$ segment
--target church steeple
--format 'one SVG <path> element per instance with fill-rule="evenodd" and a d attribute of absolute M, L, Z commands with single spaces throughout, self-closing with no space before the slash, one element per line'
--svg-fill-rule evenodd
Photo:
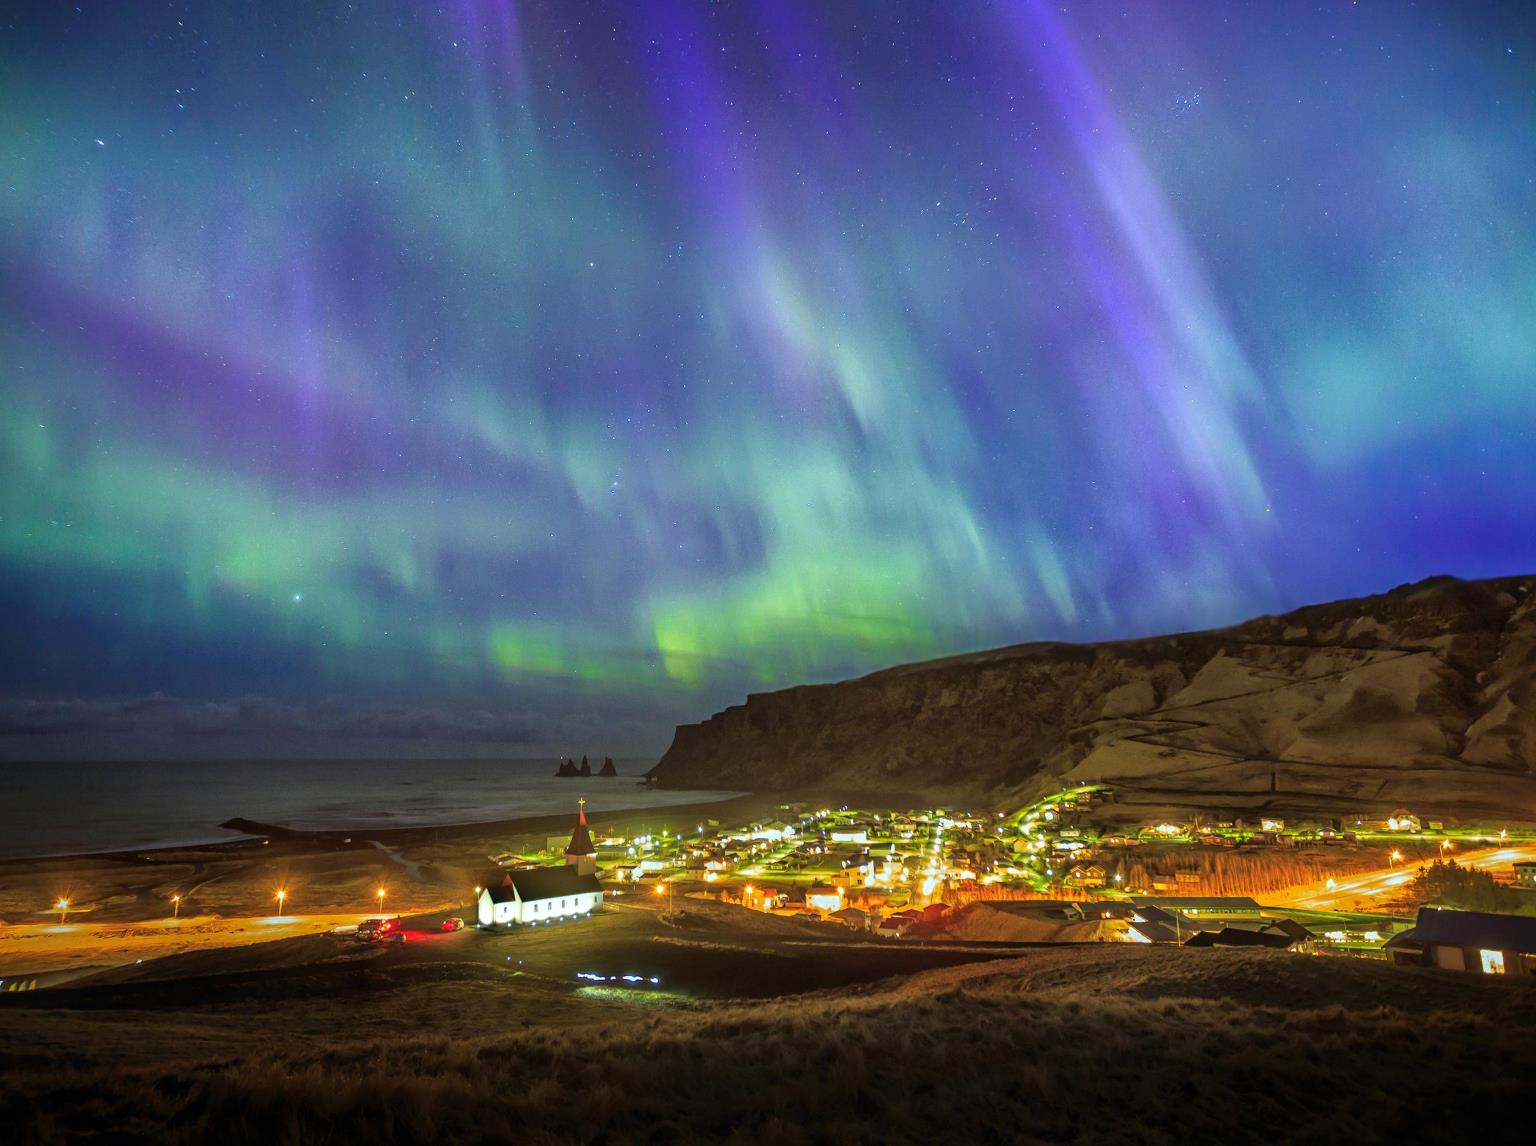
<path fill-rule="evenodd" d="M 581 796 L 578 801 L 578 820 L 565 853 L 566 866 L 575 867 L 579 874 L 596 874 L 595 850 L 588 828 L 584 809 L 585 797 Z"/>

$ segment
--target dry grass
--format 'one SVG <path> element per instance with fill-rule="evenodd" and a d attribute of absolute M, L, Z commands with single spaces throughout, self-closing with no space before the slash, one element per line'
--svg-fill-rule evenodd
<path fill-rule="evenodd" d="M 107 1130 L 115 1141 L 266 1143 L 478 1141 L 647 1143 L 704 1141 L 797 1143 L 1016 1141 L 1127 1142 L 1354 1140 L 1462 1141 L 1526 1112 L 1526 1082 L 1536 1070 L 1536 991 L 1528 984 L 1261 952 L 1198 952 L 1096 947 L 1047 951 L 1018 959 L 927 972 L 869 987 L 757 1003 L 656 1007 L 523 989 L 505 982 L 421 983 L 335 1008 L 318 999 L 173 1015 L 28 1013 L 30 1034 L 6 1040 L 0 1121 L 26 1141 L 56 1142 Z M 124 1025 L 139 1031 L 138 1053 L 120 1052 Z"/>
<path fill-rule="evenodd" d="M 1117 853 L 1113 858 L 1097 860 L 1112 874 L 1119 872 L 1126 887 L 1151 888 L 1154 873 L 1182 873 L 1198 876 L 1198 882 L 1182 886 L 1180 893 L 1194 895 L 1235 895 L 1258 896 L 1293 887 L 1322 882 L 1329 877 L 1341 878 L 1388 867 L 1390 849 L 1340 845 L 1299 848 L 1259 848 L 1229 849 L 1217 847 L 1144 848 L 1131 855 Z"/>

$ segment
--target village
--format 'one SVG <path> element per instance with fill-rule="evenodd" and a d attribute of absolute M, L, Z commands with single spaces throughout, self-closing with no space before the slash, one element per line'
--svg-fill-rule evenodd
<path fill-rule="evenodd" d="M 1246 819 L 1128 808 L 1107 785 L 1065 789 L 1021 808 L 891 807 L 753 797 L 699 806 L 695 817 L 675 809 L 590 815 L 582 797 L 572 818 L 550 816 L 546 835 L 499 836 L 515 846 L 497 851 L 496 834 L 386 842 L 338 833 L 273 832 L 205 851 L 146 853 L 128 862 L 80 858 L 37 865 L 32 887 L 54 889 L 50 899 L 12 891 L 9 909 L 39 920 L 1 926 L 0 992 L 59 985 L 111 968 L 317 935 L 400 952 L 393 958 L 493 959 L 519 966 L 546 933 L 571 966 L 553 974 L 595 973 L 587 958 L 617 939 L 705 925 L 736 933 L 746 949 L 802 936 L 823 953 L 854 943 L 865 963 L 883 948 L 925 958 L 1045 946 L 1247 947 L 1510 974 L 1536 971 L 1536 833 L 1524 826 L 1444 822 L 1425 809 L 1402 808 L 1332 820 L 1261 815 Z M 633 966 L 609 969 L 647 985 L 656 968 L 654 943 Z M 672 987 L 701 975 L 698 961 L 673 969 Z"/>
<path fill-rule="evenodd" d="M 1114 792 L 1105 786 L 1081 786 L 1008 813 L 941 807 L 897 811 L 784 803 L 770 817 L 734 824 L 708 818 L 687 831 L 624 835 L 589 828 L 583 807 L 573 834 L 550 837 L 543 852 L 492 856 L 498 874 L 476 889 L 479 926 L 492 927 L 590 914 L 606 895 L 677 911 L 691 901 L 710 900 L 751 911 L 828 922 L 890 940 L 1050 943 L 1113 942 L 1255 947 L 1449 964 L 1415 941 L 1416 921 L 1405 895 L 1424 865 L 1453 864 L 1457 856 L 1507 889 L 1530 892 L 1529 909 L 1536 910 L 1536 832 L 1449 825 L 1405 809 L 1340 821 L 1294 821 L 1265 815 L 1253 823 L 1196 816 L 1158 819 L 1134 828 L 1112 828 Z M 1499 959 L 1474 957 L 1474 964 L 1536 970 L 1536 917 L 1489 924 L 1466 918 L 1468 951 L 1510 938 Z M 1435 910 L 1442 928 L 1452 917 L 1490 914 Z"/>

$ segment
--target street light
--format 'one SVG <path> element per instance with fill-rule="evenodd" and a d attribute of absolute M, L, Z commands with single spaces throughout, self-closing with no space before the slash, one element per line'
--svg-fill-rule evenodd
<path fill-rule="evenodd" d="M 285 899 L 287 894 L 285 889 L 280 889 L 274 894 L 278 905 L 279 916 L 282 914 Z"/>
<path fill-rule="evenodd" d="M 70 904 L 68 898 L 60 898 L 55 905 L 55 909 L 59 911 L 61 916 L 61 924 L 67 920 L 67 914 Z"/>
<path fill-rule="evenodd" d="M 379 909 L 382 914 L 384 907 L 384 902 L 386 893 L 386 889 L 384 887 L 380 887 L 376 890 L 375 894 L 378 900 Z"/>
<path fill-rule="evenodd" d="M 1390 865 L 1395 866 L 1395 863 L 1403 861 L 1403 853 L 1399 850 L 1393 850 L 1389 858 Z"/>
<path fill-rule="evenodd" d="M 179 918 L 179 908 L 182 897 L 177 893 L 170 898 L 173 904 L 173 918 Z"/>

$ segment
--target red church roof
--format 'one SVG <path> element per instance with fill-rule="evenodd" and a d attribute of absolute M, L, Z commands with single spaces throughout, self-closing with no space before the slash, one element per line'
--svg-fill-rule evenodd
<path fill-rule="evenodd" d="M 566 855 L 587 856 L 595 855 L 596 850 L 593 844 L 587 825 L 583 800 L 579 806 L 578 821 L 569 844 L 566 849 Z"/>

